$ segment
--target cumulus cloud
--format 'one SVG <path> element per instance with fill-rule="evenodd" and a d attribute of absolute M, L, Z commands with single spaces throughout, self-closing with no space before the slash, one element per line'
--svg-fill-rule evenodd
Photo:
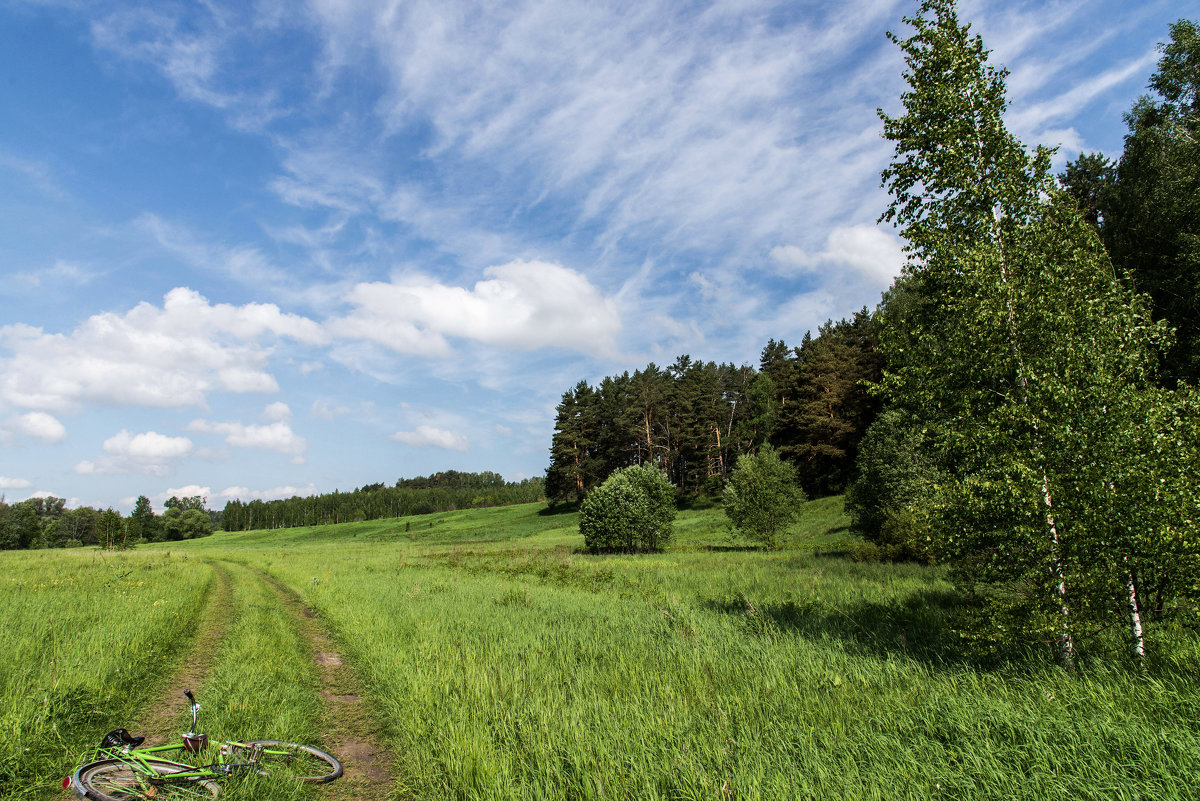
<path fill-rule="evenodd" d="M 25 489 L 31 487 L 32 483 L 25 479 L 0 476 L 0 489 Z"/>
<path fill-rule="evenodd" d="M 271 500 L 284 499 L 296 496 L 306 497 L 318 494 L 319 490 L 311 483 L 303 487 L 287 485 L 261 490 L 255 490 L 242 486 L 231 486 L 214 493 L 209 486 L 189 485 L 177 488 L 170 488 L 149 498 L 156 507 L 161 507 L 169 497 L 190 497 L 199 496 L 206 499 L 206 506 L 211 509 L 218 509 L 231 500 Z M 125 505 L 132 506 L 135 499 L 126 499 Z"/>
<path fill-rule="evenodd" d="M 0 327 L 0 344 L 13 354 L 0 362 L 0 400 L 13 406 L 45 410 L 69 409 L 88 402 L 175 408 L 204 403 L 209 391 L 270 392 L 279 387 L 266 367 L 271 348 L 259 341 L 270 335 L 315 345 L 327 339 L 320 326 L 307 318 L 281 312 L 275 304 L 213 304 L 194 290 L 178 287 L 166 294 L 162 308 L 143 302 L 123 315 L 109 312 L 93 315 L 72 332 L 56 335 L 22 323 Z"/>
<path fill-rule="evenodd" d="M 839 268 L 847 268 L 874 283 L 885 287 L 899 274 L 905 260 L 901 242 L 897 237 L 874 226 L 861 225 L 835 228 L 828 236 L 825 249 L 816 253 L 810 253 L 796 246 L 786 245 L 773 248 L 770 256 L 783 268 L 797 272 L 822 274 L 835 271 Z"/>
<path fill-rule="evenodd" d="M 185 437 L 171 437 L 152 431 L 136 434 L 123 429 L 115 435 L 104 441 L 102 448 L 106 454 L 95 462 L 84 460 L 75 465 L 75 472 L 85 475 L 132 473 L 164 476 L 170 473 L 176 463 L 191 453 L 193 448 L 193 442 Z"/>
<path fill-rule="evenodd" d="M 389 436 L 391 440 L 415 447 L 431 447 L 464 452 L 468 449 L 468 440 L 466 436 L 425 424 L 417 426 L 414 431 L 399 431 Z"/>
<path fill-rule="evenodd" d="M 318 494 L 319 490 L 314 484 L 310 483 L 303 487 L 290 485 L 279 486 L 263 490 L 252 490 L 246 487 L 238 486 L 232 486 L 223 490 L 214 497 L 223 500 L 274 500 L 295 497 L 307 497 Z"/>
<path fill-rule="evenodd" d="M 262 425 L 237 422 L 215 422 L 202 419 L 194 420 L 187 425 L 187 431 L 223 436 L 227 444 L 236 447 L 269 450 L 292 456 L 293 463 L 303 463 L 303 455 L 307 448 L 307 440 L 294 432 L 290 426 L 291 413 L 287 404 L 276 402 L 264 409 L 263 418 L 272 421 Z"/>
<path fill-rule="evenodd" d="M 62 423 L 52 415 L 42 412 L 32 412 L 8 420 L 8 427 L 11 431 L 48 442 L 59 442 L 66 438 L 67 432 Z"/>
<path fill-rule="evenodd" d="M 344 300 L 355 308 L 347 316 L 328 322 L 328 329 L 341 337 L 371 340 L 397 351 L 442 357 L 452 352 L 447 336 L 496 346 L 526 350 L 548 347 L 567 348 L 593 354 L 612 353 L 620 322 L 615 302 L 603 296 L 584 275 L 556 263 L 517 260 L 484 270 L 485 279 L 476 283 L 472 289 L 446 285 L 419 276 L 386 283 L 363 283 L 352 289 Z"/>

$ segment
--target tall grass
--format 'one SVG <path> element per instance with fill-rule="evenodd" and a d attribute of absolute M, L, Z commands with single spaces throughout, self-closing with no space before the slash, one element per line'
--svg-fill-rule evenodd
<path fill-rule="evenodd" d="M 108 555 L 93 551 L 0 552 L 0 734 L 0 798 L 19 799 L 46 796 L 73 767 L 79 754 L 112 728 L 127 725 L 158 690 L 158 680 L 175 663 L 187 642 L 212 580 L 212 569 L 196 559 L 171 558 L 162 553 Z"/>
<path fill-rule="evenodd" d="M 1175 675 L 1149 680 L 1120 669 L 1092 668 L 1075 677 L 1036 663 L 986 672 L 954 657 L 945 626 L 951 594 L 934 570 L 910 566 L 859 564 L 810 552 L 814 546 L 835 551 L 845 532 L 819 501 L 816 518 L 792 533 L 793 550 L 765 554 L 728 543 L 719 510 L 685 511 L 677 551 L 638 557 L 589 556 L 562 517 L 534 517 L 533 510 L 490 510 L 486 524 L 472 513 L 318 531 L 300 530 L 240 543 L 236 553 L 294 588 L 329 621 L 363 675 L 398 759 L 398 797 L 427 798 L 1124 798 L 1187 798 L 1200 765 L 1196 680 Z"/>
<path fill-rule="evenodd" d="M 322 741 L 316 680 L 308 647 L 262 573 L 283 584 L 319 613 L 366 684 L 367 701 L 396 760 L 395 799 L 790 798 L 1120 799 L 1190 797 L 1200 773 L 1198 642 L 1194 632 L 1172 631 L 1171 654 L 1150 677 L 1100 664 L 1070 675 L 1036 660 L 985 671 L 960 657 L 948 625 L 956 598 L 935 569 L 851 562 L 836 555 L 849 539 L 835 499 L 812 502 L 780 552 L 764 553 L 729 540 L 719 508 L 681 511 L 674 550 L 653 556 L 595 556 L 583 553 L 574 515 L 544 515 L 537 504 L 287 531 L 220 534 L 172 550 L 170 560 L 146 548 L 136 559 L 195 579 L 197 561 L 211 562 L 230 575 L 235 615 L 200 694 L 210 735 Z M 11 562 L 39 579 L 57 555 L 29 555 Z M 78 622 L 104 637 L 119 615 Z M 232 798 L 277 792 L 269 786 L 230 786 Z M 32 623 L 10 639 L 45 637 Z M 0 611 L 27 617 L 23 608 L 8 607 L 0 589 Z M 110 692 L 105 705 L 129 704 Z"/>

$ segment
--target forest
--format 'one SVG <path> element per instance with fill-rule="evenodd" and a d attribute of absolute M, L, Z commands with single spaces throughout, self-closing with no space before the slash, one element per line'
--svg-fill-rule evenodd
<path fill-rule="evenodd" d="M 423 477 L 398 480 L 393 487 L 378 483 L 361 487 L 349 492 L 337 492 L 272 501 L 255 500 L 248 502 L 234 500 L 227 503 L 221 515 L 220 526 L 227 531 L 238 531 L 357 522 L 471 508 L 480 508 L 539 501 L 544 495 L 544 481 L 539 477 L 510 483 L 495 472 L 467 473 L 450 470 Z"/>
<path fill-rule="evenodd" d="M 11 504 L 0 500 L 0 550 L 92 546 L 123 549 L 145 542 L 190 540 L 212 534 L 214 530 L 239 531 L 349 522 L 538 501 L 544 497 L 544 481 L 539 477 L 511 483 L 495 472 L 472 473 L 449 470 L 425 476 L 398 479 L 395 485 L 371 484 L 348 491 L 269 501 L 228 501 L 222 510 L 209 510 L 206 497 L 171 497 L 165 502 L 162 514 L 155 513 L 147 496 L 140 496 L 128 518 L 110 507 L 102 511 L 89 507 L 66 508 L 65 498 L 38 497 Z"/>
<path fill-rule="evenodd" d="M 815 497 L 843 492 L 853 472 L 858 444 L 880 407 L 869 388 L 882 377 L 874 317 L 865 308 L 851 318 L 821 325 L 815 338 L 807 333 L 795 348 L 771 339 L 762 351 L 759 368 L 695 361 L 684 354 L 665 370 L 652 363 L 632 374 L 606 377 L 595 388 L 582 381 L 563 395 L 557 412 L 546 484 L 547 500 L 553 504 L 577 504 L 617 468 L 648 463 L 659 466 L 684 495 L 719 495 L 739 455 L 753 452 L 768 441 L 795 464 L 803 490 Z"/>

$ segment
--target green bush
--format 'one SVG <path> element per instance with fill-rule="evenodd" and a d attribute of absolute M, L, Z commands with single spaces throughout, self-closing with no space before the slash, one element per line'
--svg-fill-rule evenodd
<path fill-rule="evenodd" d="M 927 524 L 920 510 L 935 497 L 940 473 L 925 453 L 924 432 L 912 417 L 892 407 L 883 411 L 868 430 L 860 446 L 857 461 L 858 476 L 846 492 L 846 510 L 851 518 L 851 530 L 880 547 L 881 558 L 927 561 Z"/>
<path fill-rule="evenodd" d="M 796 472 L 792 465 L 781 460 L 775 450 L 768 445 L 763 447 L 757 455 L 741 455 L 726 487 L 723 496 L 725 513 L 735 527 L 771 550 L 779 547 L 782 534 L 798 515 L 800 506 L 807 498 L 797 485 Z"/>
<path fill-rule="evenodd" d="M 630 466 L 616 471 L 586 496 L 581 508 L 580 529 L 588 549 L 594 551 L 658 551 L 671 540 L 673 522 L 676 515 L 675 488 L 663 472 L 651 466 Z"/>

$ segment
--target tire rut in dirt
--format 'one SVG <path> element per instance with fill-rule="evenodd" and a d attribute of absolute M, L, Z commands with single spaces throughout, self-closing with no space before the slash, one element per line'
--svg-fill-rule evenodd
<path fill-rule="evenodd" d="M 337 801 L 376 801 L 387 797 L 394 781 L 391 767 L 395 758 L 374 733 L 378 728 L 365 707 L 362 686 L 352 669 L 345 661 L 332 637 L 321 623 L 319 617 L 293 592 L 271 576 L 256 570 L 256 574 L 277 593 L 281 602 L 292 615 L 296 627 L 309 642 L 313 661 L 318 668 L 325 711 L 322 722 L 325 745 L 345 766 L 344 778 L 330 785 L 324 796 Z"/>

